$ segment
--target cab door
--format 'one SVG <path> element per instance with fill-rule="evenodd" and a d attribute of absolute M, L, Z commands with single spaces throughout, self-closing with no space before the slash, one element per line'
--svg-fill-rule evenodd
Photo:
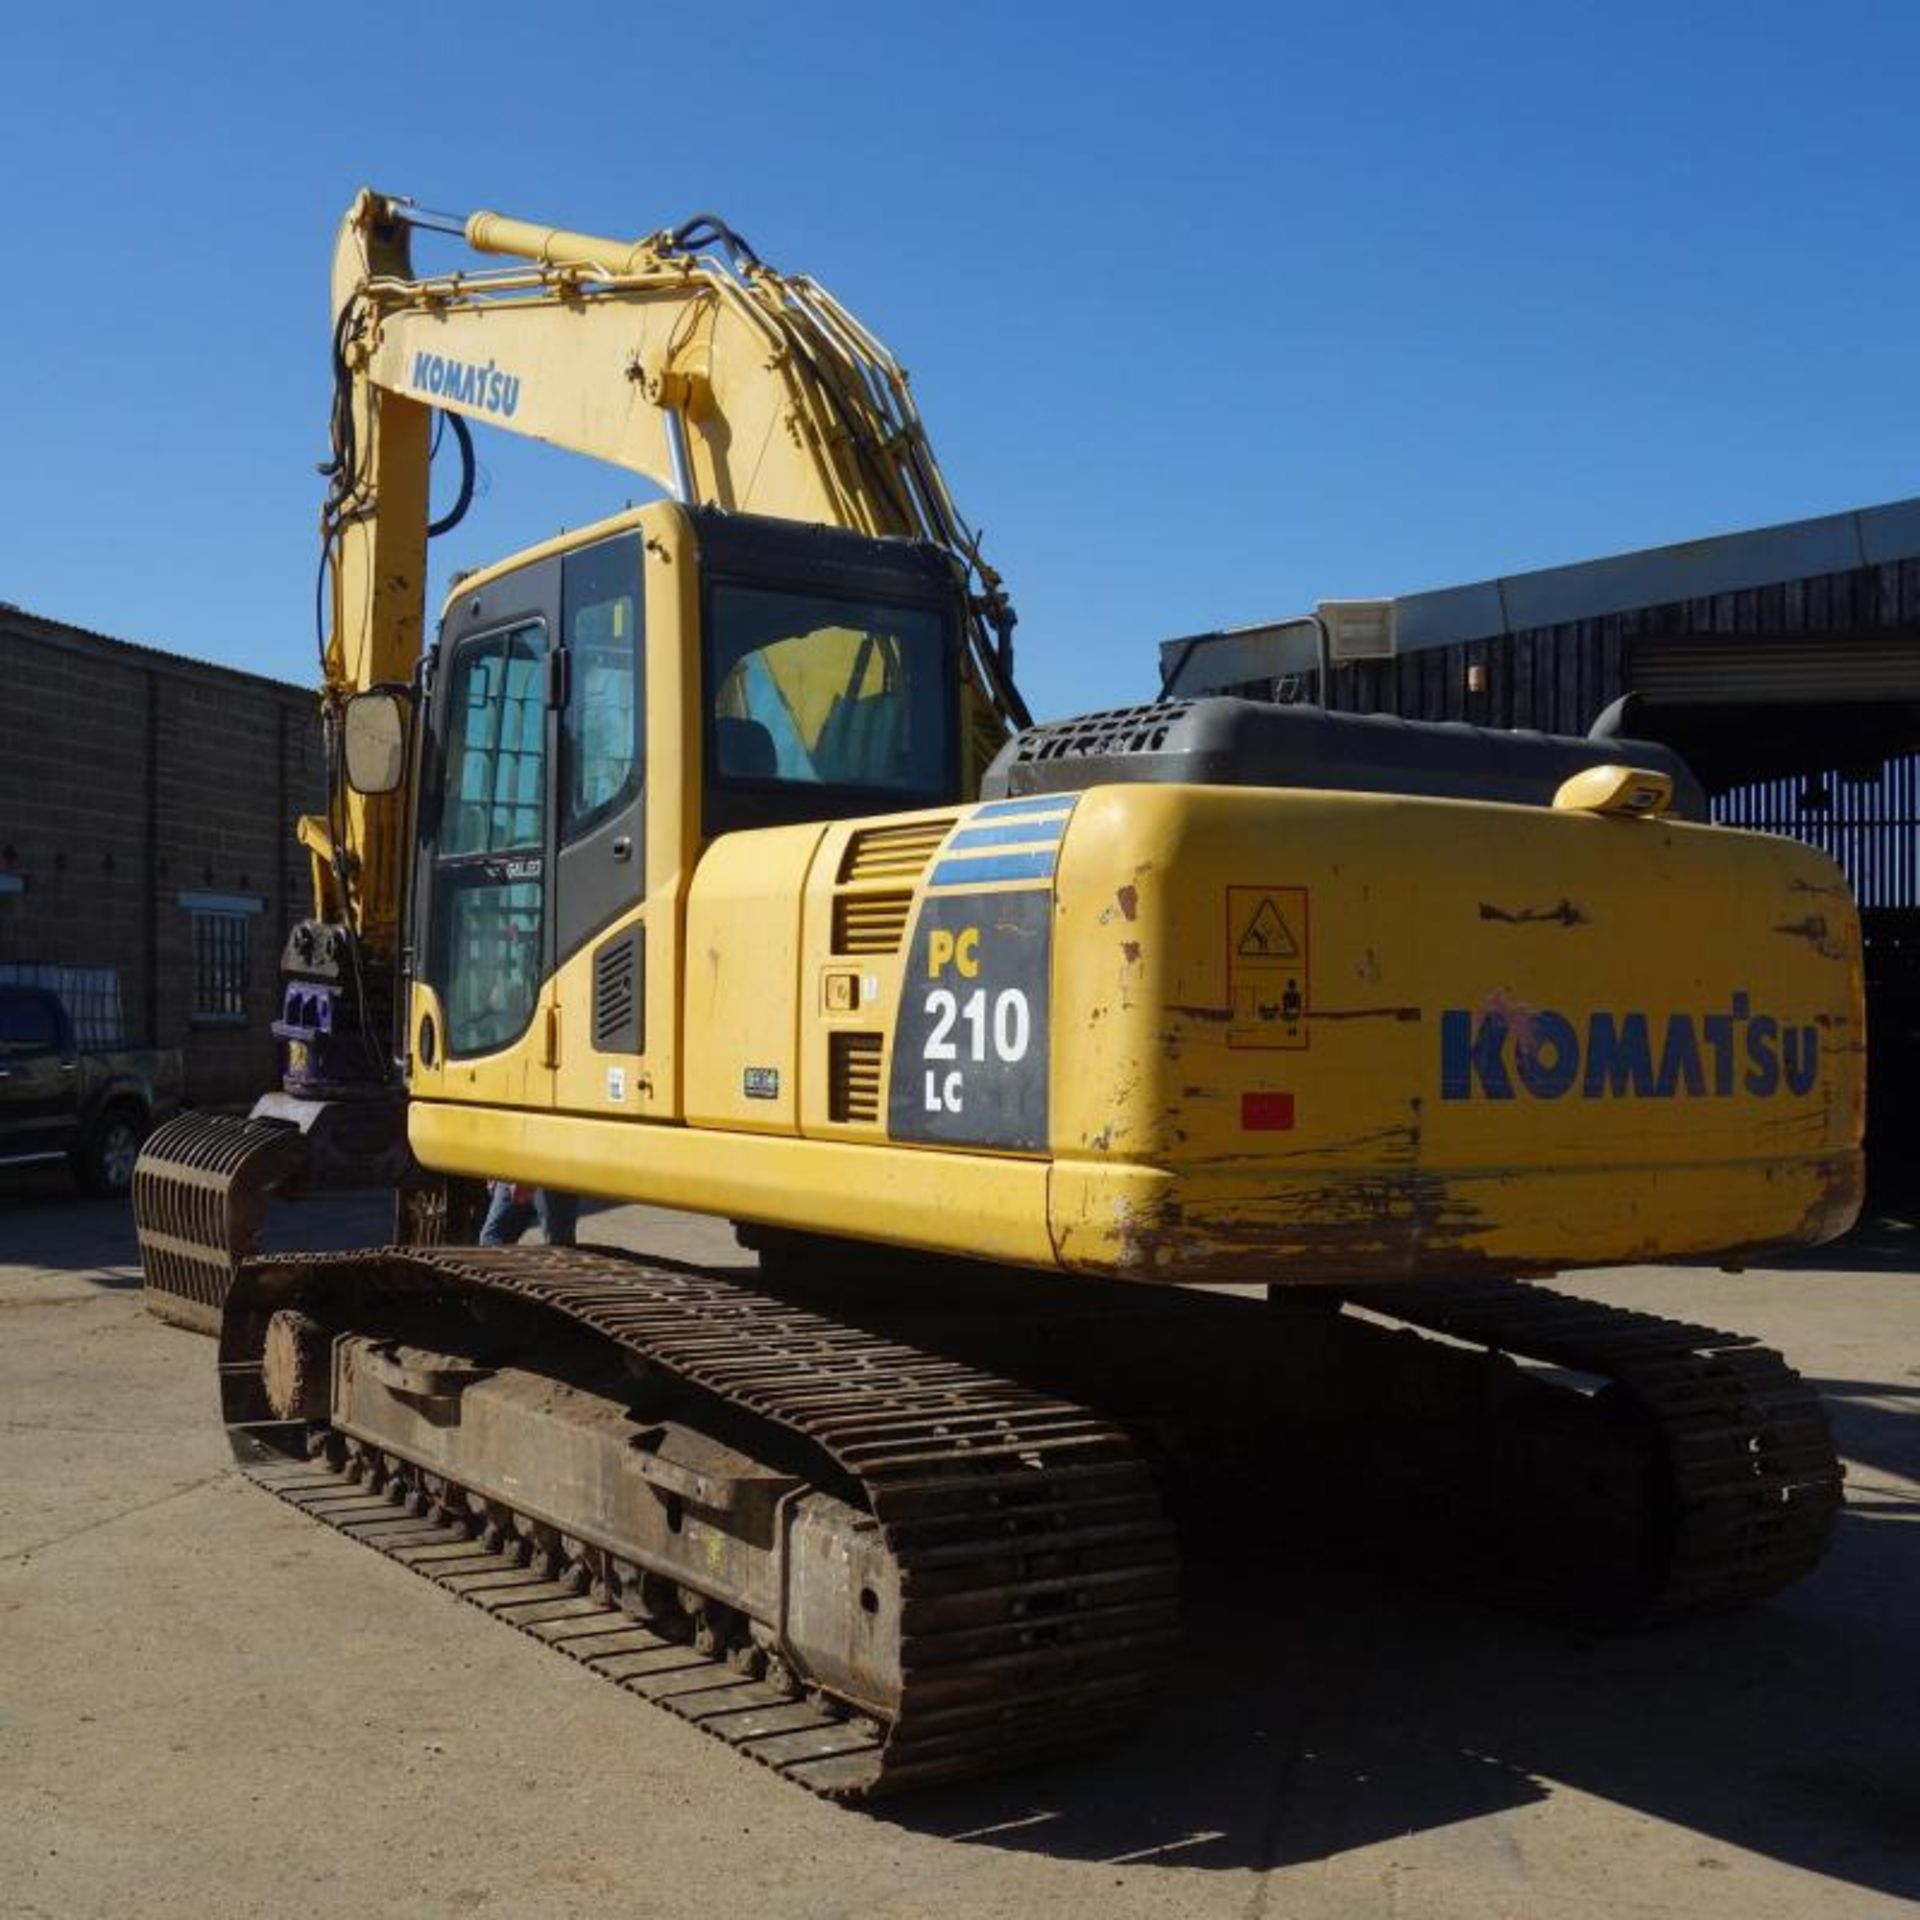
<path fill-rule="evenodd" d="M 648 770 L 646 760 L 646 645 L 641 535 L 630 529 L 569 552 L 562 560 L 561 601 L 564 644 L 554 819 L 554 1016 L 557 1038 L 556 1103 L 571 1110 L 636 1116 L 651 1109 L 646 991 L 648 964 Z"/>
<path fill-rule="evenodd" d="M 488 580 L 458 598 L 444 620 L 432 678 L 419 812 L 409 1034 L 413 1092 L 419 1097 L 519 1108 L 551 1107 L 555 1040 L 549 1015 L 554 935 L 552 905 L 553 771 L 558 730 L 560 562 L 551 558 Z"/>

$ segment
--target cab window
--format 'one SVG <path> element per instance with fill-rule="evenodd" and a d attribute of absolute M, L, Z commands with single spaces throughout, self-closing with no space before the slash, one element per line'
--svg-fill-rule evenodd
<path fill-rule="evenodd" d="M 642 769 L 637 580 L 639 572 L 637 540 L 625 537 L 602 542 L 567 557 L 563 575 L 563 615 L 568 653 L 568 690 L 563 716 L 561 843 L 571 845 L 627 806 L 640 790 Z"/>
<path fill-rule="evenodd" d="M 434 887 L 433 979 L 443 998 L 449 1057 L 469 1056 L 506 1046 L 526 1029 L 541 985 L 546 884 L 544 859 L 547 743 L 544 630 L 532 622 L 462 643 L 449 668 L 447 773 Z"/>
<path fill-rule="evenodd" d="M 935 607 L 876 603 L 720 581 L 711 589 L 708 638 L 709 766 L 720 787 L 837 790 L 868 806 L 930 804 L 948 795 L 955 740 L 947 615 Z"/>

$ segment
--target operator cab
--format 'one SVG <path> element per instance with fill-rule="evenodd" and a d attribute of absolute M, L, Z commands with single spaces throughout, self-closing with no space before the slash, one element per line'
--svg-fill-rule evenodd
<path fill-rule="evenodd" d="M 950 560 L 933 546 L 659 503 L 578 532 L 459 583 L 426 666 L 417 782 L 412 972 L 440 998 L 447 1059 L 495 1053 L 526 1033 L 544 981 L 724 833 L 923 809 L 958 800 L 962 778 L 962 592 Z"/>

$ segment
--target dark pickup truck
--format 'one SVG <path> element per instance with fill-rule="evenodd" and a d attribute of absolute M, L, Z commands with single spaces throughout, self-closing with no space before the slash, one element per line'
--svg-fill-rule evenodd
<path fill-rule="evenodd" d="M 126 1192 L 141 1143 L 152 1127 L 180 1107 L 183 1058 L 177 1049 L 81 1048 L 59 995 L 37 987 L 0 985 L 0 1167 L 65 1158 L 84 1189 L 101 1195 Z"/>

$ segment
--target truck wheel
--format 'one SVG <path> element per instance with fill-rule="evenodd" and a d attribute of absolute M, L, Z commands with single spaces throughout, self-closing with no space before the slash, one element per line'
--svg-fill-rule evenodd
<path fill-rule="evenodd" d="M 129 1192 L 141 1143 L 150 1129 L 147 1114 L 135 1104 L 124 1102 L 107 1107 L 71 1157 L 72 1171 L 83 1190 L 92 1195 L 111 1198 Z"/>

